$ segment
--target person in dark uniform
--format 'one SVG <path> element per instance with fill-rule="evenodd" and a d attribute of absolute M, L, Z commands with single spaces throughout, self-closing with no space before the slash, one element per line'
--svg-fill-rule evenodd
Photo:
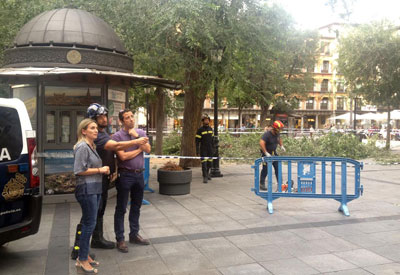
<path fill-rule="evenodd" d="M 283 129 L 284 125 L 281 121 L 278 120 L 273 123 L 271 130 L 267 130 L 263 135 L 260 140 L 259 144 L 262 157 L 278 156 L 276 151 L 278 144 L 283 151 L 285 151 L 282 141 L 280 137 L 280 131 Z M 260 189 L 267 190 L 265 184 L 265 180 L 268 174 L 268 167 L 267 163 L 263 162 L 263 165 L 260 178 Z M 278 162 L 274 161 L 272 164 L 274 168 L 277 181 L 278 181 Z"/>
<path fill-rule="evenodd" d="M 202 157 L 213 157 L 213 129 L 209 125 L 210 119 L 207 115 L 203 115 L 202 120 L 203 126 L 198 129 L 196 135 L 196 153 Z M 213 159 L 201 159 L 202 167 L 203 183 L 207 183 L 211 178 L 209 171 L 210 171 L 212 164 Z"/>
<path fill-rule="evenodd" d="M 136 139 L 128 141 L 123 141 L 119 142 L 112 140 L 108 133 L 106 131 L 108 124 L 108 108 L 97 103 L 92 103 L 87 110 L 87 117 L 96 121 L 98 125 L 98 134 L 94 142 L 96 146 L 96 150 L 102 161 L 103 165 L 110 167 L 110 171 L 109 175 L 103 175 L 102 180 L 102 190 L 100 202 L 97 215 L 97 222 L 92 236 L 91 247 L 94 248 L 113 249 L 115 247 L 115 243 L 104 239 L 103 232 L 103 218 L 107 203 L 109 186 L 112 176 L 115 172 L 115 155 L 113 151 L 123 150 L 135 146 L 139 146 L 148 143 L 148 138 L 144 137 L 140 138 L 137 132 L 133 129 L 129 134 Z M 76 259 L 79 251 L 79 239 L 81 231 L 81 224 L 78 224 L 77 227 L 75 243 L 71 255 L 71 259 Z"/>

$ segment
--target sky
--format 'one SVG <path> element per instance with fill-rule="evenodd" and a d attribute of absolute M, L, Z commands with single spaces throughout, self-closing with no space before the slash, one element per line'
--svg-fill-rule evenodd
<path fill-rule="evenodd" d="M 298 27 L 302 29 L 315 29 L 329 24 L 335 22 L 343 22 L 332 11 L 330 7 L 325 5 L 326 0 L 271 0 L 280 5 L 290 14 L 291 14 L 297 23 Z M 378 20 L 385 18 L 390 20 L 395 23 L 400 23 L 400 0 L 357 0 L 354 5 L 354 11 L 350 18 L 351 23 L 367 23 L 371 21 Z"/>

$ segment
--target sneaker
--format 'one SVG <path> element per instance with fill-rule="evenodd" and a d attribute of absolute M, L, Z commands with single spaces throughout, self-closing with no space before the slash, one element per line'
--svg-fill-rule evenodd
<path fill-rule="evenodd" d="M 207 177 L 203 177 L 203 183 L 206 183 L 204 184 L 208 183 L 208 178 Z"/>
<path fill-rule="evenodd" d="M 142 245 L 149 245 L 150 243 L 148 239 L 145 239 L 138 234 L 132 237 L 130 235 L 129 240 L 130 241 L 128 242 L 137 244 Z"/>
<path fill-rule="evenodd" d="M 118 251 L 122 252 L 123 253 L 128 253 L 129 249 L 128 251 L 128 247 L 125 242 L 126 241 L 119 241 L 121 242 L 117 242 L 117 247 Z"/>
<path fill-rule="evenodd" d="M 264 190 L 267 191 L 268 190 L 266 186 L 264 185 L 266 184 L 260 184 L 260 190 Z"/>

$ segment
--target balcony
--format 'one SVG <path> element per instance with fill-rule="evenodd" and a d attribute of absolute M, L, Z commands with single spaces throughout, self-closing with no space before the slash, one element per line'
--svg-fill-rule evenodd
<path fill-rule="evenodd" d="M 329 70 L 327 69 L 323 69 L 322 68 L 321 73 L 329 73 Z"/>
<path fill-rule="evenodd" d="M 320 110 L 328 110 L 328 103 L 321 103 L 320 106 Z"/>
<path fill-rule="evenodd" d="M 306 108 L 307 110 L 311 110 L 314 109 L 314 104 L 312 103 L 306 103 Z"/>

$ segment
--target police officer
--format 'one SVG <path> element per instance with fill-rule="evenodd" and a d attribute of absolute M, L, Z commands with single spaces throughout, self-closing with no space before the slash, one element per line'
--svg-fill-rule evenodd
<path fill-rule="evenodd" d="M 276 151 L 278 144 L 284 152 L 286 151 L 283 145 L 282 141 L 280 137 L 280 133 L 284 126 L 283 122 L 276 120 L 273 124 L 271 130 L 268 130 L 264 133 L 259 142 L 261 154 L 263 158 L 264 157 L 277 156 L 278 155 Z M 265 180 L 267 176 L 268 172 L 268 167 L 267 163 L 263 162 L 263 165 L 260 178 L 260 189 L 267 190 L 265 184 Z M 277 181 L 278 181 L 278 162 L 274 161 L 272 164 L 274 168 Z"/>
<path fill-rule="evenodd" d="M 143 137 L 138 139 L 138 134 L 134 129 L 128 133 L 135 139 L 128 141 L 115 142 L 106 131 L 108 124 L 108 108 L 97 103 L 92 103 L 87 110 L 87 117 L 96 121 L 98 125 L 98 134 L 97 138 L 94 142 L 96 146 L 96 150 L 102 160 L 102 164 L 110 167 L 110 175 L 104 175 L 102 179 L 102 193 L 99 207 L 97 215 L 97 222 L 92 236 L 91 247 L 94 248 L 113 249 L 115 247 L 115 243 L 104 239 L 103 232 L 103 219 L 108 197 L 108 191 L 111 179 L 111 175 L 113 175 L 115 171 L 115 155 L 113 151 L 123 150 L 136 145 L 138 146 L 148 143 L 148 138 Z M 76 259 L 79 249 L 79 238 L 81 225 L 79 223 L 77 227 L 75 243 L 71 255 L 71 259 Z"/>
<path fill-rule="evenodd" d="M 210 120 L 209 116 L 206 113 L 202 118 L 202 122 L 203 126 L 198 129 L 196 135 L 196 153 L 202 157 L 213 157 L 213 129 L 209 126 Z M 205 159 L 201 158 L 202 167 L 203 183 L 207 183 L 211 178 L 209 172 L 212 165 L 212 159 Z"/>

